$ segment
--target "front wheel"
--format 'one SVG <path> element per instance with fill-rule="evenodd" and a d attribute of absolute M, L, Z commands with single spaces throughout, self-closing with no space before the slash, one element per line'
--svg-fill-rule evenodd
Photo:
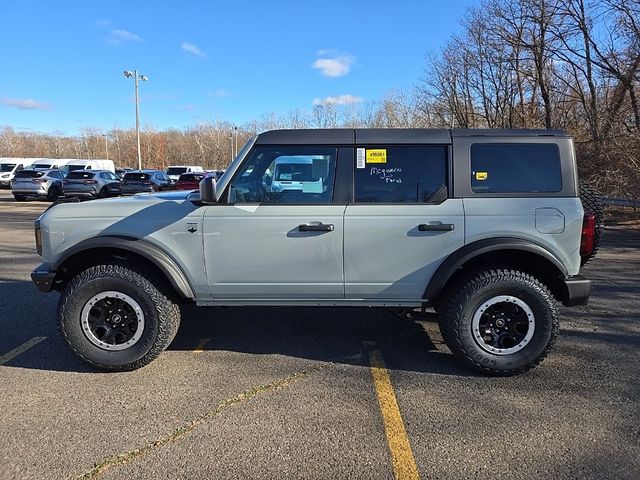
<path fill-rule="evenodd" d="M 454 286 L 447 291 L 442 299 L 439 311 L 440 316 L 439 323 L 443 338 L 451 351 L 461 360 L 474 369 L 494 375 L 512 375 L 526 371 L 541 362 L 551 349 L 559 330 L 559 315 L 554 297 L 545 285 L 529 274 L 512 270 L 489 270 L 476 273 L 463 278 Z"/>
<path fill-rule="evenodd" d="M 152 280 L 158 277 L 144 268 L 110 264 L 90 267 L 73 278 L 64 289 L 59 300 L 57 314 L 60 331 L 73 352 L 86 362 L 99 369 L 109 371 L 127 371 L 139 368 L 149 363 L 161 354 L 175 337 L 180 321 L 180 311 L 178 305 L 170 299 L 169 287 Z"/>

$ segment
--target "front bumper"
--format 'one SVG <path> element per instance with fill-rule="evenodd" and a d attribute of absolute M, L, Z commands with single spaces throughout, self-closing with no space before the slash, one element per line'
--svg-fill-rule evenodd
<path fill-rule="evenodd" d="M 55 279 L 57 272 L 51 272 L 46 264 L 40 264 L 31 274 L 31 279 L 38 289 L 46 293 L 51 291 L 54 289 L 54 285 Z"/>
<path fill-rule="evenodd" d="M 565 291 L 565 297 L 562 302 L 566 306 L 572 306 L 587 305 L 589 297 L 592 291 L 592 281 L 581 275 L 578 275 L 564 279 Z"/>

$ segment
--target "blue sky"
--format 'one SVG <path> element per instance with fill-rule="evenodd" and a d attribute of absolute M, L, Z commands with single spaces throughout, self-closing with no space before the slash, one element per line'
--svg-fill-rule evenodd
<path fill-rule="evenodd" d="M 171 2 L 114 1 L 5 1 L 0 2 L 0 126 L 38 131 L 76 134 L 81 127 L 126 128 L 134 126 L 133 80 L 123 78 L 123 70 L 136 68 L 150 79 L 141 85 L 141 124 L 159 128 L 179 128 L 209 120 L 227 120 L 240 125 L 270 112 L 281 113 L 296 109 L 310 110 L 314 102 L 355 102 L 376 100 L 390 90 L 411 88 L 421 77 L 426 53 L 440 48 L 454 32 L 460 31 L 459 20 L 472 1 L 451 0 L 447 2 L 411 1 L 254 1 L 197 2 L 184 0 Z"/>

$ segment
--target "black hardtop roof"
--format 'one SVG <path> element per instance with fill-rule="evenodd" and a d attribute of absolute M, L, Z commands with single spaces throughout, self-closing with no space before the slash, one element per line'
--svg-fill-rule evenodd
<path fill-rule="evenodd" d="M 272 130 L 259 134 L 256 140 L 256 145 L 289 145 L 312 144 L 320 145 L 371 144 L 386 144 L 390 143 L 401 144 L 450 144 L 453 137 L 485 137 L 489 136 L 502 137 L 539 137 L 543 136 L 558 137 L 569 137 L 564 130 L 524 129 L 435 129 L 413 128 L 382 128 L 360 129 L 336 128 L 334 129 L 292 129 Z"/>

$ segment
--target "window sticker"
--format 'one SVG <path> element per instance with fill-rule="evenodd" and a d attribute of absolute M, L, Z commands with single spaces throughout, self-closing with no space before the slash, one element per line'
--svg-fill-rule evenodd
<path fill-rule="evenodd" d="M 363 148 L 357 148 L 357 161 L 356 166 L 359 170 L 365 168 L 365 149 Z"/>
<path fill-rule="evenodd" d="M 387 163 L 387 149 L 366 149 L 366 163 Z"/>
<path fill-rule="evenodd" d="M 488 176 L 488 173 L 486 172 L 476 172 L 475 175 L 476 180 L 481 181 L 487 180 Z"/>

